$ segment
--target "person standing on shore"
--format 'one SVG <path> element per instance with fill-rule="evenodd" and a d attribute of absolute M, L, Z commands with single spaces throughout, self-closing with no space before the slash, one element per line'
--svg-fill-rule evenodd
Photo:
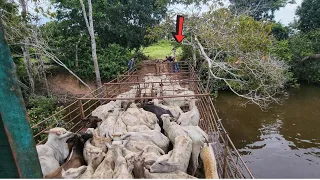
<path fill-rule="evenodd" d="M 171 55 L 173 62 L 173 72 L 178 71 L 176 72 L 180 72 L 180 70 L 177 60 L 175 56 L 176 49 L 175 46 L 172 50 L 172 55 Z"/>
<path fill-rule="evenodd" d="M 133 70 L 134 65 L 135 61 L 134 63 L 134 58 L 130 59 L 130 60 L 128 64 L 129 72 L 132 72 Z"/>

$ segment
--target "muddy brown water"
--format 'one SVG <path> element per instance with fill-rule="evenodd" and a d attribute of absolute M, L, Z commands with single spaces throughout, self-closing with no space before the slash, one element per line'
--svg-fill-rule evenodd
<path fill-rule="evenodd" d="M 256 105 L 248 105 L 244 108 L 239 106 L 239 102 L 245 102 L 229 92 L 220 92 L 215 104 L 219 115 L 233 142 L 245 161 L 255 178 L 320 178 L 320 86 L 301 85 L 299 90 L 289 90 L 289 97 L 280 105 L 274 105 L 266 112 L 262 112 Z"/>

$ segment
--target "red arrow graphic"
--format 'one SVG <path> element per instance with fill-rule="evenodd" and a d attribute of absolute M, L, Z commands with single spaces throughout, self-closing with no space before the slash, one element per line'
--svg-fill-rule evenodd
<path fill-rule="evenodd" d="M 184 17 L 180 15 L 177 16 L 176 28 L 176 32 L 172 32 L 172 34 L 176 41 L 179 43 L 186 37 L 183 35 L 182 34 L 183 29 Z"/>

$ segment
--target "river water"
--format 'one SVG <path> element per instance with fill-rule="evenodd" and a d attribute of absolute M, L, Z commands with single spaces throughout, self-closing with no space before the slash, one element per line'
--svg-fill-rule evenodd
<path fill-rule="evenodd" d="M 266 112 L 262 112 L 256 105 L 248 105 L 244 108 L 239 106 L 239 102 L 245 102 L 229 92 L 220 92 L 215 104 L 218 113 L 233 142 L 238 149 L 255 178 L 320 178 L 320 86 L 301 85 L 299 90 L 289 90 L 289 97 L 280 105 L 272 105 L 270 109 Z"/>

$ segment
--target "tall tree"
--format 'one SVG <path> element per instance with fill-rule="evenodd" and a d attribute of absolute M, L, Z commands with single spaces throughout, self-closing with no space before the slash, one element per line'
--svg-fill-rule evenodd
<path fill-rule="evenodd" d="M 280 101 L 277 95 L 282 93 L 285 85 L 288 80 L 288 65 L 283 61 L 271 55 L 271 48 L 274 38 L 271 34 L 272 23 L 253 20 L 255 19 L 244 14 L 236 16 L 227 9 L 220 9 L 210 8 L 211 10 L 205 13 L 196 13 L 185 15 L 184 34 L 188 36 L 183 40 L 183 44 L 194 47 L 199 50 L 202 57 L 197 59 L 200 68 L 199 72 L 203 69 L 207 71 L 208 75 L 206 74 L 207 89 L 211 89 L 216 82 L 225 88 L 230 90 L 235 94 L 265 109 L 271 103 Z M 156 30 L 155 33 L 159 34 Z"/>
<path fill-rule="evenodd" d="M 31 92 L 34 93 L 35 88 L 34 79 L 32 73 L 32 69 L 30 61 L 30 57 L 29 46 L 29 40 L 27 36 L 24 41 L 24 43 L 21 48 L 22 48 L 24 59 L 26 70 L 29 80 L 29 81 L 31 88 Z M 23 20 L 23 21 L 27 27 L 28 20 L 27 22 L 27 0 L 20 0 L 21 7 L 22 9 L 21 13 Z"/>
<path fill-rule="evenodd" d="M 263 18 L 270 20 L 274 19 L 274 15 L 275 11 L 280 9 L 282 7 L 286 6 L 287 3 L 295 3 L 295 1 L 293 0 L 229 0 L 232 5 L 230 7 L 233 12 L 238 14 L 245 13 L 255 18 L 255 20 L 259 20 Z"/>
<path fill-rule="evenodd" d="M 299 17 L 298 23 L 298 27 L 301 31 L 306 32 L 311 31 L 315 29 L 320 28 L 320 4 L 319 0 L 304 0 L 301 5 L 298 8 L 296 11 L 296 15 L 300 16 Z"/>
<path fill-rule="evenodd" d="M 96 81 L 97 85 L 98 88 L 102 86 L 99 67 L 97 56 L 96 47 L 96 45 L 95 37 L 94 28 L 92 14 L 92 5 L 91 0 L 88 0 L 88 9 L 89 21 L 86 14 L 86 10 L 85 6 L 83 2 L 83 0 L 80 0 L 80 3 L 82 7 L 83 16 L 87 27 L 90 35 L 91 40 L 92 54 L 92 58 L 93 60 L 96 77 Z"/>

